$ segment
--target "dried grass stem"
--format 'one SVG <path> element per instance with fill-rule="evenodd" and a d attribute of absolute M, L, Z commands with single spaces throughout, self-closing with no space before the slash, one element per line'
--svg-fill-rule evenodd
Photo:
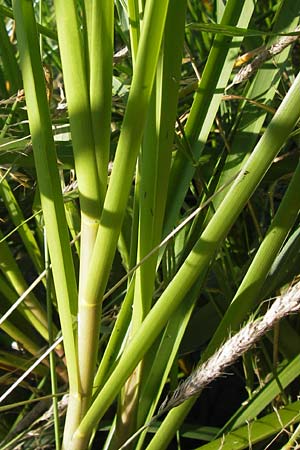
<path fill-rule="evenodd" d="M 237 333 L 233 336 L 222 346 L 206 361 L 197 368 L 184 382 L 179 385 L 170 398 L 167 397 L 161 406 L 159 413 L 164 412 L 182 403 L 191 397 L 197 395 L 214 380 L 224 374 L 226 368 L 230 366 L 242 355 L 248 350 L 268 331 L 274 326 L 274 324 L 286 316 L 300 311 L 300 282 L 276 299 L 270 308 L 263 317 L 250 322 Z"/>

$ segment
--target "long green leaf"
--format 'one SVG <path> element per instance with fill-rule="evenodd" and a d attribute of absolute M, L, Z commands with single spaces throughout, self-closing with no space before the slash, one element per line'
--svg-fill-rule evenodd
<path fill-rule="evenodd" d="M 277 410 L 277 411 L 247 425 L 203 446 L 199 447 L 194 450 L 218 450 L 220 447 L 225 450 L 240 450 L 249 448 L 249 446 L 262 441 L 273 436 L 279 435 L 285 428 L 292 424 L 299 422 L 300 418 L 299 412 L 300 402 L 295 402 L 284 408 Z"/>
<path fill-rule="evenodd" d="M 216 33 L 217 34 L 219 33 L 223 35 L 232 37 L 237 36 L 247 37 L 266 36 L 298 36 L 300 33 L 300 31 L 292 31 L 284 33 L 282 32 L 272 32 L 256 30 L 249 28 L 244 28 L 227 25 L 208 23 L 210 24 L 204 23 L 192 23 L 187 25 L 189 28 L 204 32 Z"/>
<path fill-rule="evenodd" d="M 13 8 L 17 26 L 18 47 L 20 52 L 21 64 L 32 141 L 45 223 L 47 230 L 48 240 L 52 266 L 60 312 L 60 318 L 64 337 L 65 349 L 68 364 L 71 389 L 78 390 L 77 375 L 77 366 L 73 325 L 73 320 L 76 310 L 77 289 L 64 210 L 63 200 L 58 172 L 49 111 L 46 95 L 44 76 L 40 57 L 34 12 L 32 3 L 13 1 Z"/>

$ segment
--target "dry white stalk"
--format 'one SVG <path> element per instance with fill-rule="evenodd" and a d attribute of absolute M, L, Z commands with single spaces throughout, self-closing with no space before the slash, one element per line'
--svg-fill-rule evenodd
<path fill-rule="evenodd" d="M 293 35 L 289 36 L 283 36 L 276 42 L 268 48 L 266 48 L 259 53 L 250 63 L 240 69 L 238 73 L 235 76 L 232 82 L 226 89 L 227 90 L 233 86 L 241 83 L 249 79 L 258 69 L 264 62 L 272 58 L 276 55 L 280 53 L 288 46 L 298 39 L 299 35 Z M 294 31 L 296 32 L 300 31 L 300 26 L 297 26 Z"/>
<path fill-rule="evenodd" d="M 170 398 L 165 400 L 161 406 L 160 411 L 164 412 L 182 403 L 189 398 L 198 394 L 214 380 L 224 374 L 226 368 L 230 366 L 241 356 L 247 351 L 268 331 L 274 326 L 274 324 L 286 316 L 300 311 L 300 283 L 297 283 L 295 286 L 288 290 L 286 294 L 277 298 L 263 317 L 249 323 L 233 336 L 222 346 L 206 361 L 197 368 L 184 382 L 179 385 Z"/>

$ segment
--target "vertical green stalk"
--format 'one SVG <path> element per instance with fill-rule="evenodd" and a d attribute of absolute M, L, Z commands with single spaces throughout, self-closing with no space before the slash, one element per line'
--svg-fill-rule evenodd
<path fill-rule="evenodd" d="M 77 423 L 76 413 L 80 403 L 78 379 L 78 370 L 73 322 L 77 311 L 77 288 L 69 240 L 59 176 L 57 166 L 57 160 L 53 138 L 51 122 L 46 94 L 45 83 L 39 48 L 39 43 L 32 1 L 20 2 L 16 0 L 13 3 L 13 9 L 16 21 L 18 44 L 20 55 L 20 61 L 26 98 L 29 123 L 42 205 L 49 246 L 50 255 L 62 329 L 69 376 L 70 392 L 69 411 L 67 415 L 67 424 Z"/>
<path fill-rule="evenodd" d="M 88 48 L 92 48 L 92 40 L 90 39 L 87 46 L 86 29 L 81 32 L 76 1 L 72 0 L 63 1 L 55 0 L 55 8 L 59 42 L 70 122 L 81 210 L 81 240 L 80 263 L 79 294 L 78 349 L 80 385 L 83 399 L 81 415 L 86 408 L 91 392 L 92 379 L 94 374 L 95 347 L 91 348 L 88 343 L 90 336 L 94 334 L 90 327 L 90 315 L 95 315 L 91 308 L 87 314 L 84 292 L 89 282 L 88 271 L 99 222 L 101 207 L 100 191 L 91 112 L 90 105 L 90 84 L 88 79 L 90 72 L 86 66 L 86 62 L 90 60 L 87 54 Z M 91 10 L 87 19 L 91 20 Z"/>
<path fill-rule="evenodd" d="M 90 62 L 90 100 L 92 124 L 99 183 L 100 194 L 100 206 L 102 207 L 107 188 L 108 167 L 110 148 L 110 137 L 112 94 L 112 74 L 113 46 L 114 36 L 113 32 L 114 16 L 114 0 L 108 0 L 103 1 L 97 0 L 93 2 L 92 15 L 92 26 Z"/>
<path fill-rule="evenodd" d="M 55 1 L 55 7 L 59 42 L 65 87 L 69 113 L 76 170 L 82 216 L 81 257 L 81 262 L 80 287 L 80 292 L 86 281 L 86 267 L 88 267 L 100 216 L 100 201 L 98 173 L 94 146 L 93 131 L 90 108 L 89 83 L 86 70 L 85 48 L 77 14 L 77 6 L 75 0 L 67 0 L 63 2 Z"/>
<path fill-rule="evenodd" d="M 91 48 L 89 57 L 90 65 L 89 73 L 90 77 L 89 83 L 91 116 L 94 147 L 99 185 L 99 209 L 102 210 L 104 200 L 107 188 L 108 172 L 108 165 L 110 149 L 110 133 L 112 90 L 113 33 L 114 5 L 113 1 L 107 0 L 103 3 L 98 0 L 93 3 L 91 14 L 91 34 L 90 38 L 91 42 L 90 46 Z M 79 323 L 78 332 L 78 351 L 81 383 L 83 391 L 86 396 L 86 404 L 83 405 L 83 412 L 85 411 L 89 403 L 92 391 L 92 385 L 94 376 L 95 364 L 94 358 L 87 358 L 87 342 L 95 336 L 91 331 L 90 325 L 94 318 L 94 312 L 92 308 L 89 313 L 86 308 L 85 299 L 80 295 L 78 318 Z M 80 294 L 85 285 L 89 283 L 89 264 L 84 264 L 84 259 L 81 265 L 81 286 Z M 97 313 L 100 319 L 101 312 L 100 309 Z M 85 245 L 83 238 L 81 246 Z"/>
<path fill-rule="evenodd" d="M 131 232 L 130 242 L 129 257 L 129 266 L 130 268 L 134 266 L 136 262 L 137 255 L 138 235 L 138 222 L 139 208 L 140 196 L 139 198 L 140 190 L 140 177 L 139 164 L 137 164 L 135 178 L 133 209 Z M 141 20 L 139 8 L 139 0 L 128 0 L 127 5 L 128 9 L 129 31 L 131 47 L 132 63 L 133 70 L 135 70 L 138 46 L 140 37 L 141 27 Z"/>
<path fill-rule="evenodd" d="M 89 256 L 93 244 L 100 212 L 98 174 L 97 170 L 90 110 L 89 87 L 89 82 L 87 78 L 85 63 L 84 44 L 80 29 L 76 3 L 72 0 L 67 0 L 63 2 L 55 1 L 55 7 L 60 50 L 62 62 L 63 73 L 69 112 L 76 171 L 78 182 L 81 209 L 82 213 L 82 241 L 84 242 L 83 249 L 86 254 L 83 258 L 82 265 L 89 261 Z M 87 228 L 87 237 L 84 236 Z"/>
<path fill-rule="evenodd" d="M 221 34 L 217 34 L 214 39 L 212 47 L 194 98 L 190 113 L 185 128 L 185 135 L 189 145 L 193 152 L 194 161 L 197 161 L 203 149 L 220 105 L 223 93 L 229 79 L 239 47 L 242 41 L 241 37 L 231 39 L 227 36 Z M 177 152 L 173 162 L 169 188 L 168 203 L 168 213 L 165 223 L 165 227 L 166 233 L 171 230 L 174 222 L 177 218 L 178 214 L 190 182 L 195 171 L 195 166 L 192 161 L 185 156 L 183 152 Z M 221 22 L 222 25 L 236 25 L 242 27 L 247 27 L 253 12 L 254 6 L 254 0 L 247 0 L 243 2 L 239 0 L 228 0 Z"/>
<path fill-rule="evenodd" d="M 92 32 L 93 10 L 97 2 L 92 2 L 88 0 L 82 0 L 81 3 L 81 7 L 82 15 L 81 20 L 83 24 L 82 26 L 84 29 L 83 36 L 84 42 L 83 44 L 85 48 L 84 52 L 85 56 L 85 65 L 87 81 L 90 79 L 90 62 L 91 64 L 90 58 L 92 51 Z"/>
<path fill-rule="evenodd" d="M 139 5 L 138 0 L 128 0 L 128 9 L 129 29 L 131 45 L 131 49 L 133 66 L 134 68 L 136 60 L 138 46 L 140 35 L 140 22 Z"/>
<path fill-rule="evenodd" d="M 47 233 L 45 228 L 44 230 L 44 255 L 46 275 L 46 286 L 47 308 L 47 314 L 49 334 L 49 347 L 53 344 L 53 333 L 52 310 L 52 300 L 51 296 L 52 284 L 52 280 L 50 266 L 48 246 L 47 239 Z M 50 369 L 51 379 L 51 392 L 53 396 L 52 402 L 54 423 L 55 445 L 55 450 L 60 450 L 60 444 L 59 421 L 58 407 L 57 388 L 57 378 L 55 368 L 56 361 L 54 352 L 52 351 L 49 356 Z"/>
<path fill-rule="evenodd" d="M 140 174 L 139 197 L 138 261 L 142 260 L 161 240 L 171 160 L 172 147 L 174 136 L 174 128 L 176 117 L 179 81 L 180 77 L 184 34 L 186 1 L 177 2 L 170 0 L 169 5 L 162 48 L 158 62 L 156 78 L 146 124 L 139 163 Z M 120 429 L 116 429 L 115 436 L 120 432 L 119 444 L 125 440 L 136 427 L 135 423 L 142 403 L 140 396 L 140 389 L 147 383 L 154 400 L 160 387 L 156 377 L 152 377 L 149 381 L 148 374 L 151 367 L 156 366 L 156 372 L 164 371 L 166 367 L 164 358 L 154 364 L 154 359 L 157 355 L 154 349 L 135 371 L 126 384 L 123 403 L 120 408 Z M 134 302 L 130 335 L 133 336 L 140 327 L 151 307 L 155 283 L 157 260 L 157 254 L 139 267 L 136 273 Z M 149 415 L 151 408 L 147 401 L 150 396 L 146 400 Z M 143 413 L 140 422 L 146 419 Z"/>
<path fill-rule="evenodd" d="M 159 149 L 157 139 L 157 123 L 159 123 L 159 118 L 156 113 L 160 99 L 156 98 L 156 88 L 157 84 L 155 82 L 153 90 L 146 123 L 143 141 L 139 158 L 139 182 L 136 191 L 139 201 L 135 203 L 138 205 L 138 232 L 137 261 L 139 262 L 157 243 L 154 244 L 154 225 L 157 218 L 155 201 L 157 181 L 157 171 L 158 153 Z M 114 435 L 114 442 L 110 449 L 117 449 L 133 433 L 136 427 L 136 420 L 139 401 L 139 388 L 142 366 L 140 364 L 127 381 L 121 393 L 119 401 L 116 428 Z M 132 308 L 132 316 L 129 341 L 131 336 L 133 336 L 151 307 L 152 297 L 154 285 L 157 254 L 146 261 L 142 266 L 138 268 L 135 275 L 134 292 L 134 300 Z M 168 173 L 166 173 L 166 178 L 168 178 Z"/>

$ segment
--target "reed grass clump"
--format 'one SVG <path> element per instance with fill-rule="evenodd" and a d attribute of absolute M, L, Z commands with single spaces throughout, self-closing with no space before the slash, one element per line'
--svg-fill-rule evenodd
<path fill-rule="evenodd" d="M 21 445 L 56 445 L 56 450 L 119 449 L 129 440 L 132 449 L 162 450 L 181 438 L 185 449 L 192 445 L 179 431 L 196 400 L 200 390 L 242 354 L 243 366 L 238 366 L 248 399 L 247 407 L 239 397 L 240 408 L 226 416 L 223 425 L 210 429 L 211 449 L 219 447 L 218 435 L 229 432 L 260 416 L 268 418 L 274 397 L 281 395 L 283 416 L 295 402 L 289 386 L 300 372 L 297 354 L 300 343 L 298 321 L 291 317 L 274 326 L 272 346 L 262 335 L 287 313 L 285 302 L 276 301 L 264 317 L 242 327 L 266 299 L 277 296 L 299 279 L 299 161 L 300 74 L 297 54 L 300 10 L 296 1 L 221 1 L 151 0 L 57 1 L 0 1 L 0 236 L 1 350 L 0 354 L 1 408 L 7 412 L 0 433 L 1 449 L 6 450 Z M 31 403 L 51 398 L 54 424 L 45 433 L 37 416 L 28 430 L 17 428 L 26 419 Z M 166 391 L 175 392 L 165 405 L 168 412 L 155 433 L 134 434 L 152 420 Z M 259 350 L 252 347 L 258 338 L 266 356 L 267 365 L 256 371 L 255 363 Z M 271 434 L 265 428 L 252 438 L 258 443 Z M 190 373 L 201 352 L 201 364 L 194 375 Z M 195 435 L 203 447 L 207 438 L 201 431 Z M 60 395 L 69 400 L 62 411 Z"/>

